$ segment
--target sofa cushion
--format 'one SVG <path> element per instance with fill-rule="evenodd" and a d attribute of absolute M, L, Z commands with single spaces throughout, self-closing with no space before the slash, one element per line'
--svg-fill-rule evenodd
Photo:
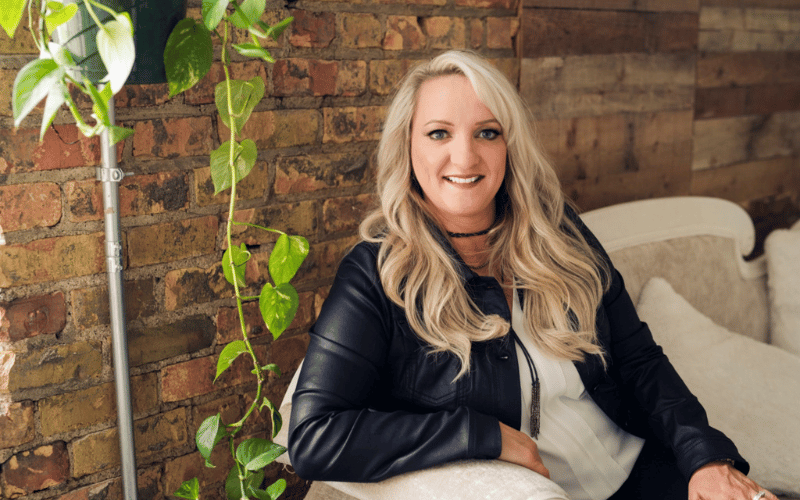
<path fill-rule="evenodd" d="M 800 495 L 800 413 L 800 358 L 782 349 L 759 342 L 721 327 L 699 312 L 673 290 L 669 283 L 660 278 L 653 278 L 644 287 L 639 299 L 638 313 L 649 324 L 654 336 L 688 386 L 705 407 L 712 425 L 730 437 L 751 465 L 750 478 L 777 494 Z"/>
<path fill-rule="evenodd" d="M 794 353 L 800 356 L 800 230 L 775 230 L 767 238 L 765 244 L 765 253 L 767 261 L 771 327 L 770 336 L 770 343 Z"/>

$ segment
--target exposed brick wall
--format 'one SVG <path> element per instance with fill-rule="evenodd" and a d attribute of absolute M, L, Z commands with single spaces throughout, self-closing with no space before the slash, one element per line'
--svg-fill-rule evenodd
<path fill-rule="evenodd" d="M 792 0 L 608 0 L 524 0 L 521 22 L 521 90 L 538 119 L 542 144 L 553 160 L 568 193 L 584 210 L 654 196 L 699 195 L 727 198 L 744 206 L 755 220 L 761 238 L 773 227 L 786 225 L 800 218 L 800 83 L 800 4 Z"/>
<path fill-rule="evenodd" d="M 17 40 L 0 39 L 0 149 L 0 222 L 6 242 L 0 253 L 0 498 L 81 500 L 122 498 L 103 235 L 102 190 L 93 170 L 100 163 L 99 140 L 81 139 L 67 112 L 61 113 L 41 144 L 36 115 L 14 130 L 8 94 L 16 73 L 36 52 L 21 28 Z M 312 252 L 295 280 L 302 304 L 293 323 L 278 341 L 273 341 L 253 303 L 245 307 L 251 337 L 264 358 L 279 364 L 285 376 L 269 378 L 267 393 L 278 404 L 307 347 L 307 332 L 327 294 L 338 260 L 354 241 L 358 222 L 375 201 L 372 158 L 392 87 L 410 66 L 442 48 L 471 48 L 488 56 L 515 81 L 519 81 L 516 38 L 520 20 L 515 0 L 416 0 L 341 2 L 300 0 L 287 10 L 284 2 L 269 1 L 268 23 L 292 14 L 296 20 L 280 41 L 268 44 L 279 62 L 273 65 L 233 58 L 234 78 L 263 78 L 268 96 L 257 106 L 243 133 L 259 145 L 259 158 L 253 172 L 240 186 L 237 220 L 275 227 L 308 237 Z M 198 475 L 206 491 L 220 488 L 231 460 L 223 446 L 213 454 L 217 469 L 205 468 L 192 437 L 204 418 L 221 411 L 226 421 L 239 419 L 246 396 L 255 390 L 243 363 L 212 384 L 217 352 L 239 335 L 231 288 L 225 281 L 220 268 L 228 195 L 213 196 L 208 155 L 229 135 L 212 106 L 214 85 L 224 77 L 218 62 L 199 86 L 170 100 L 166 84 L 127 86 L 115 97 L 117 121 L 137 132 L 118 147 L 120 167 L 131 174 L 120 183 L 120 208 L 124 246 L 126 313 L 140 498 L 167 499 L 183 480 Z M 246 271 L 252 296 L 266 279 L 268 253 L 275 239 L 271 234 L 238 228 L 235 238 L 248 244 L 254 255 Z M 269 473 L 288 477 L 290 486 L 284 498 L 302 498 L 308 485 L 276 466 Z M 263 435 L 266 423 L 258 418 L 244 432 Z M 190 16 L 200 17 L 200 0 L 189 1 Z"/>

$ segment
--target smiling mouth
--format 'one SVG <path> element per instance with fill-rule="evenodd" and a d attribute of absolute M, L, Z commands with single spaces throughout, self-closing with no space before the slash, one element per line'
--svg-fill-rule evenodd
<path fill-rule="evenodd" d="M 475 176 L 467 178 L 457 177 L 453 177 L 445 176 L 444 179 L 450 182 L 458 184 L 469 184 L 474 183 L 478 181 L 484 177 L 480 175 Z"/>

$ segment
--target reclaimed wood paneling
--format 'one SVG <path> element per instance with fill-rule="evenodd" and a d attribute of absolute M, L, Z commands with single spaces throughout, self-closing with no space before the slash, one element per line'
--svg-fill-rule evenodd
<path fill-rule="evenodd" d="M 699 119 L 720 118 L 744 115 L 760 115 L 788 111 L 800 111 L 800 82 L 795 83 L 777 84 L 764 84 L 741 87 L 697 88 L 695 95 L 695 117 Z"/>
<path fill-rule="evenodd" d="M 765 83 L 795 83 L 800 82 L 800 52 L 769 52 L 763 53 L 750 52 L 746 53 L 701 54 L 697 62 L 697 88 L 709 88 L 731 86 L 744 86 Z"/>
<path fill-rule="evenodd" d="M 577 9 L 632 10 L 641 11 L 674 12 L 696 12 L 699 7 L 699 0 L 524 0 L 524 7 L 568 8 Z"/>
<path fill-rule="evenodd" d="M 620 114 L 545 120 L 537 122 L 538 136 L 543 149 L 554 164 L 560 178 L 564 182 L 649 170 L 670 171 L 691 170 L 692 138 L 692 113 L 688 111 L 676 112 Z"/>
<path fill-rule="evenodd" d="M 708 52 L 732 52 L 800 50 L 800 10 L 749 8 L 705 7 L 700 9 L 699 24 L 699 49 Z"/>
<path fill-rule="evenodd" d="M 587 210 L 629 201 L 659 197 L 689 195 L 692 178 L 692 172 L 687 169 L 676 171 L 644 171 L 622 174 L 608 175 L 601 178 L 595 178 L 563 183 L 565 193 L 583 210 Z"/>
<path fill-rule="evenodd" d="M 552 57 L 521 60 L 521 93 L 538 119 L 559 118 L 620 113 L 688 110 L 693 108 L 695 64 L 694 55 L 654 54 L 615 54 L 611 55 Z"/>
<path fill-rule="evenodd" d="M 766 9 L 800 9 L 800 0 L 701 0 L 701 5 L 704 7 L 732 7 L 743 8 L 750 7 Z"/>
<path fill-rule="evenodd" d="M 795 157 L 784 157 L 773 159 L 747 162 L 696 172 L 692 176 L 690 194 L 695 195 L 721 197 L 738 203 L 742 203 L 788 193 L 797 194 L 800 189 L 800 161 Z"/>
<path fill-rule="evenodd" d="M 769 115 L 739 117 L 696 121 L 694 128 L 693 170 L 700 170 L 754 160 L 796 155 L 800 147 L 800 112 L 788 112 Z"/>
<path fill-rule="evenodd" d="M 695 51 L 697 47 L 698 18 L 696 13 L 662 13 L 619 11 L 554 9 L 525 9 L 522 16 L 522 57 L 527 58 L 546 56 L 581 54 L 607 54 L 629 52 L 666 52 Z"/>

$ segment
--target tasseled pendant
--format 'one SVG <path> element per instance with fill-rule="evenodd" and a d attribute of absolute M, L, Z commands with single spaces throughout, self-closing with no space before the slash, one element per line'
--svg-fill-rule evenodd
<path fill-rule="evenodd" d="M 532 388 L 531 406 L 530 429 L 531 435 L 534 439 L 538 438 L 540 427 L 540 386 L 538 378 L 533 381 Z"/>

